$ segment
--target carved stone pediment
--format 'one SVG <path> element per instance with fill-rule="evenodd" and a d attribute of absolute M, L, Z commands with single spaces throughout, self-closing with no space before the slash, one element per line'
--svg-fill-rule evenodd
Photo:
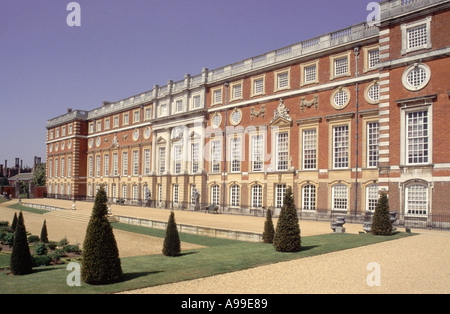
<path fill-rule="evenodd" d="M 284 104 L 284 103 L 283 99 L 280 99 L 280 102 L 277 108 L 274 112 L 274 116 L 270 123 L 272 125 L 281 125 L 292 124 L 292 119 L 289 114 L 289 110 Z"/>

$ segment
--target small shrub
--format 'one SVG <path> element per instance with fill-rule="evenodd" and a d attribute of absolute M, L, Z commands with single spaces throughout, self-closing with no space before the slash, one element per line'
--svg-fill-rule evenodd
<path fill-rule="evenodd" d="M 67 253 L 77 253 L 81 252 L 81 251 L 78 244 L 74 245 L 68 245 L 64 247 L 63 251 Z"/>
<path fill-rule="evenodd" d="M 48 249 L 45 243 L 39 242 L 40 243 L 36 243 L 34 247 L 34 251 L 36 255 L 46 255 L 48 251 Z"/>
<path fill-rule="evenodd" d="M 56 249 L 58 244 L 56 243 L 58 242 L 52 241 L 51 241 L 47 243 L 47 245 L 50 250 L 54 250 Z"/>
<path fill-rule="evenodd" d="M 8 227 L 9 226 L 9 222 L 7 221 L 0 221 L 0 227 Z"/>
<path fill-rule="evenodd" d="M 266 220 L 264 226 L 264 230 L 262 238 L 264 243 L 268 243 L 272 244 L 273 242 L 275 232 L 273 223 L 272 218 L 272 214 L 270 208 L 267 212 L 266 216 Z"/>
<path fill-rule="evenodd" d="M 4 236 L 4 240 L 5 244 L 6 244 L 10 247 L 14 246 L 13 245 L 14 239 L 14 233 L 8 233 Z"/>
<path fill-rule="evenodd" d="M 59 261 L 60 261 L 61 257 L 65 256 L 65 252 L 61 249 L 55 249 L 49 256 L 54 264 Z"/>
<path fill-rule="evenodd" d="M 174 256 L 179 256 L 181 251 L 181 245 L 173 210 L 171 212 L 166 230 L 166 234 L 163 245 L 163 249 L 162 251 L 164 255 L 169 256 L 176 257 Z"/>
<path fill-rule="evenodd" d="M 48 237 L 47 229 L 46 225 L 46 221 L 45 219 L 41 230 L 41 235 L 40 237 L 42 242 L 47 243 L 49 242 Z"/>
<path fill-rule="evenodd" d="M 59 247 L 63 248 L 69 244 L 69 242 L 65 236 L 64 238 L 59 241 L 58 243 L 58 247 Z"/>
<path fill-rule="evenodd" d="M 32 263 L 33 267 L 46 266 L 50 265 L 50 263 L 52 260 L 49 256 L 45 255 L 33 255 L 32 258 Z"/>
<path fill-rule="evenodd" d="M 35 243 L 40 241 L 40 238 L 38 236 L 34 235 L 30 235 L 28 238 L 28 242 L 31 243 Z"/>

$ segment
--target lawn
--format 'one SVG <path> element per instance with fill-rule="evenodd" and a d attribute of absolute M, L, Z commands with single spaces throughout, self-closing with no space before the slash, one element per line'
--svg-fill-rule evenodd
<path fill-rule="evenodd" d="M 370 234 L 331 234 L 306 237 L 302 237 L 302 251 L 297 253 L 284 253 L 276 252 L 271 244 L 255 243 L 213 238 L 187 234 L 180 234 L 181 241 L 203 245 L 207 248 L 182 252 L 182 257 L 167 257 L 161 254 L 145 256 L 122 258 L 123 279 L 120 283 L 102 286 L 94 286 L 83 283 L 79 286 L 69 287 L 65 281 L 72 270 L 66 270 L 67 265 L 50 266 L 34 268 L 32 274 L 21 276 L 10 276 L 4 271 L 0 273 L 0 293 L 39 293 L 74 294 L 109 293 L 152 286 L 204 277 L 251 268 L 257 266 L 322 254 L 401 238 L 411 235 L 406 233 L 398 233 L 389 237 L 374 236 Z M 113 228 L 160 237 L 164 237 L 164 231 L 118 223 L 114 223 Z M 0 266 L 6 262 L 2 253 L 0 259 Z"/>

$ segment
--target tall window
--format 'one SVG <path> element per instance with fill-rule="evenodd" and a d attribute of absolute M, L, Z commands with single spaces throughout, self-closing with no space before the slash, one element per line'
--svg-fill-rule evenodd
<path fill-rule="evenodd" d="M 179 201 L 179 185 L 177 184 L 176 183 L 173 187 L 173 201 L 174 205 L 178 205 Z"/>
<path fill-rule="evenodd" d="M 348 151 L 349 147 L 349 129 L 348 124 L 344 126 L 337 126 L 333 128 L 333 167 L 336 169 L 345 168 L 349 168 L 349 155 Z"/>
<path fill-rule="evenodd" d="M 159 174 L 164 174 L 165 170 L 166 172 L 165 165 L 165 157 L 166 159 L 165 149 L 166 148 L 162 147 L 160 148 L 159 149 Z"/>
<path fill-rule="evenodd" d="M 262 135 L 252 136 L 252 157 L 253 155 L 252 162 L 252 171 L 262 171 L 263 169 L 264 154 L 263 151 L 263 137 Z"/>
<path fill-rule="evenodd" d="M 65 177 L 65 158 L 61 158 L 61 177 Z"/>
<path fill-rule="evenodd" d="M 413 184 L 406 187 L 406 214 L 411 215 L 415 215 L 420 216 L 427 215 L 428 201 L 428 195 L 427 186 L 420 184 Z"/>
<path fill-rule="evenodd" d="M 123 152 L 122 159 L 122 174 L 123 176 L 127 176 L 128 174 L 128 152 Z"/>
<path fill-rule="evenodd" d="M 347 211 L 348 201 L 348 188 L 346 185 L 342 184 L 338 184 L 333 186 L 332 190 L 333 196 L 333 210 L 336 211 Z"/>
<path fill-rule="evenodd" d="M 137 201 L 138 199 L 138 187 L 136 184 L 132 186 L 132 199 L 133 201 Z"/>
<path fill-rule="evenodd" d="M 240 186 L 235 184 L 230 187 L 230 206 L 234 207 L 238 207 L 240 204 Z"/>
<path fill-rule="evenodd" d="M 139 151 L 133 151 L 133 175 L 135 176 L 139 175 Z"/>
<path fill-rule="evenodd" d="M 191 149 L 192 157 L 191 155 L 192 165 L 192 173 L 197 173 L 199 169 L 199 143 L 194 143 L 191 145 Z"/>
<path fill-rule="evenodd" d="M 239 138 L 232 138 L 230 142 L 231 146 L 231 172 L 240 172 L 241 170 L 241 139 Z"/>
<path fill-rule="evenodd" d="M 181 145 L 175 145 L 174 148 L 174 168 L 175 174 L 180 174 L 181 172 L 181 162 L 182 156 Z"/>
<path fill-rule="evenodd" d="M 374 167 L 378 167 L 379 155 L 379 123 L 377 122 L 369 122 L 371 123 L 367 123 L 367 167 L 371 168 Z"/>
<path fill-rule="evenodd" d="M 113 153 L 113 174 L 114 176 L 118 176 L 118 153 Z"/>
<path fill-rule="evenodd" d="M 101 175 L 101 157 L 102 156 L 98 155 L 96 157 L 96 177 L 100 177 Z"/>
<path fill-rule="evenodd" d="M 126 184 L 123 184 L 122 189 L 122 198 L 125 200 L 127 200 L 128 195 L 128 191 L 127 186 Z"/>
<path fill-rule="evenodd" d="M 379 48 L 377 48 L 368 51 L 368 65 L 369 69 L 375 68 L 379 63 Z"/>
<path fill-rule="evenodd" d="M 428 111 L 420 111 L 416 112 L 408 112 L 406 121 L 407 143 L 407 164 L 424 164 L 429 162 L 429 130 Z"/>
<path fill-rule="evenodd" d="M 216 184 L 211 186 L 211 203 L 215 205 L 219 205 L 220 195 L 220 189 L 219 185 Z"/>
<path fill-rule="evenodd" d="M 277 184 L 275 187 L 275 206 L 276 208 L 280 208 L 283 206 L 283 202 L 286 191 L 286 185 L 284 184 Z"/>
<path fill-rule="evenodd" d="M 278 133 L 277 136 L 276 148 L 277 156 L 277 170 L 288 170 L 288 154 L 289 156 L 288 150 L 289 144 L 288 139 L 288 135 L 287 131 L 282 133 Z"/>
<path fill-rule="evenodd" d="M 109 156 L 110 155 L 106 154 L 104 156 L 104 176 L 109 176 Z"/>
<path fill-rule="evenodd" d="M 149 175 L 150 173 L 150 149 L 145 149 L 144 152 L 144 173 L 145 175 Z"/>
<path fill-rule="evenodd" d="M 252 201 L 251 206 L 255 208 L 259 208 L 262 207 L 262 186 L 258 184 L 252 187 Z"/>
<path fill-rule="evenodd" d="M 316 186 L 311 184 L 308 184 L 303 186 L 302 191 L 303 197 L 302 210 L 315 210 L 316 206 Z"/>
<path fill-rule="evenodd" d="M 89 177 L 93 177 L 93 157 L 91 156 L 89 156 L 88 161 L 89 165 L 88 163 L 88 175 Z M 56 161 L 55 159 L 55 163 L 56 165 Z"/>
<path fill-rule="evenodd" d="M 309 130 L 304 130 L 303 133 L 303 169 L 305 170 L 316 169 L 317 165 L 317 153 L 316 149 L 317 145 L 317 136 L 316 129 L 313 129 Z"/>
<path fill-rule="evenodd" d="M 68 157 L 67 160 L 67 176 L 70 178 L 72 175 L 72 157 Z"/>
<path fill-rule="evenodd" d="M 211 142 L 211 153 L 212 161 L 211 159 L 212 165 L 212 173 L 216 173 L 220 172 L 221 150 L 220 146 L 220 142 L 219 140 L 215 140 Z"/>
<path fill-rule="evenodd" d="M 372 212 L 374 212 L 379 198 L 378 184 L 372 184 L 366 187 L 366 210 Z"/>

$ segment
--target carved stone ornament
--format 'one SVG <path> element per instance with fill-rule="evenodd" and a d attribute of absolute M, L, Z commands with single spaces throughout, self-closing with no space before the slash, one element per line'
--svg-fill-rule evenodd
<path fill-rule="evenodd" d="M 277 108 L 274 112 L 274 116 L 271 122 L 272 123 L 276 121 L 277 119 L 281 119 L 280 118 L 289 122 L 292 122 L 292 118 L 289 115 L 289 110 L 284 104 L 284 103 L 283 99 L 280 99 L 280 102 Z"/>
<path fill-rule="evenodd" d="M 301 98 L 300 105 L 301 112 L 303 112 L 305 108 L 310 108 L 314 105 L 316 110 L 318 110 L 319 102 L 319 96 L 317 95 L 315 95 L 313 99 L 314 100 L 308 101 L 307 102 L 305 97 Z"/>
<path fill-rule="evenodd" d="M 119 143 L 118 141 L 117 134 L 115 134 L 113 138 L 111 147 L 113 148 L 118 147 L 119 147 Z"/>
<path fill-rule="evenodd" d="M 255 107 L 252 107 L 251 110 L 251 114 L 250 112 L 251 117 L 251 121 L 253 121 L 254 117 L 259 117 L 261 115 L 264 120 L 265 116 L 265 105 L 262 105 L 260 110 L 259 111 L 255 110 Z"/>

